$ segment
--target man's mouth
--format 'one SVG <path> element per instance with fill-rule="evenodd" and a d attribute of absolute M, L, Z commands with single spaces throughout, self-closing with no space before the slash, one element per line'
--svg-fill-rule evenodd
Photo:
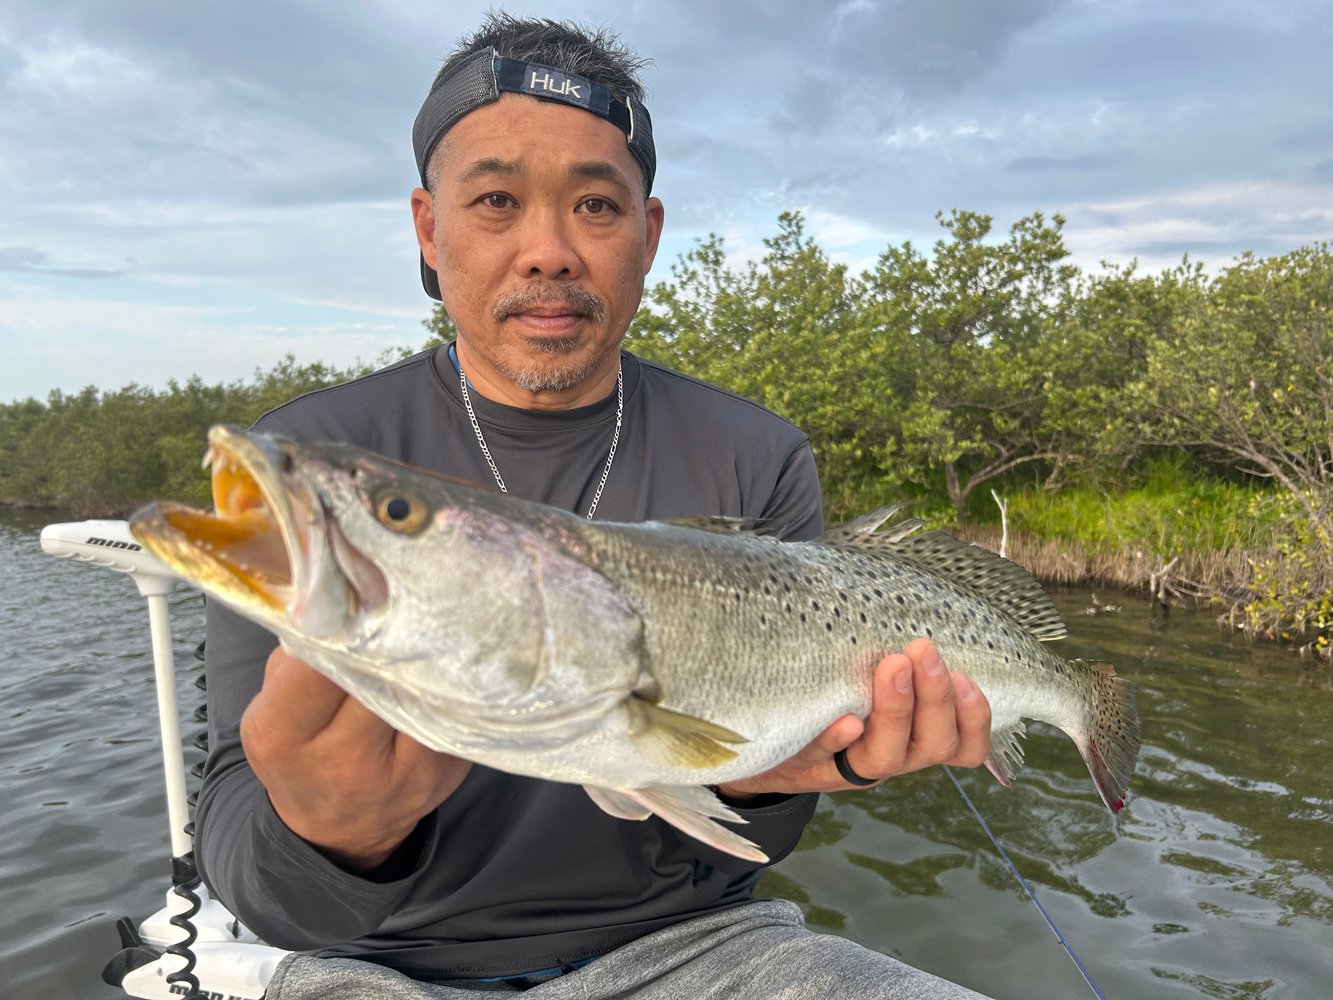
<path fill-rule="evenodd" d="M 523 319 L 544 320 L 580 319 L 587 315 L 586 311 L 572 304 L 566 305 L 547 305 L 530 307 L 513 310 L 507 313 L 507 317 L 518 317 Z"/>
<path fill-rule="evenodd" d="M 600 299 L 591 292 L 574 285 L 561 286 L 541 285 L 519 290 L 504 296 L 494 304 L 493 315 L 499 320 L 517 317 L 526 322 L 568 322 L 587 318 L 599 323 L 605 315 L 605 309 Z"/>

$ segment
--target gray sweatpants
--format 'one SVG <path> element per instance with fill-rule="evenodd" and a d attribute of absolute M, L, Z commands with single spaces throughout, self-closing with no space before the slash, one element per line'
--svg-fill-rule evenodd
<path fill-rule="evenodd" d="M 686 921 L 641 938 L 579 969 L 523 991 L 536 1000 L 841 1000 L 845 997 L 891 1000 L 976 1000 L 980 995 L 839 937 L 808 930 L 799 907 L 786 901 L 759 901 Z M 321 959 L 298 955 L 283 960 L 268 987 L 267 1000 L 480 1000 L 485 994 L 473 988 L 418 982 L 383 967 L 355 959 Z"/>

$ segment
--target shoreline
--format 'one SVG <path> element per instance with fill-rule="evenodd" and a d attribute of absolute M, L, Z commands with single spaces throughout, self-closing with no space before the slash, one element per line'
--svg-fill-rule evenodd
<path fill-rule="evenodd" d="M 1007 558 L 1023 567 L 1045 587 L 1094 588 L 1144 595 L 1150 604 L 1157 604 L 1167 611 L 1174 607 L 1219 609 L 1217 625 L 1230 631 L 1241 632 L 1253 640 L 1273 641 L 1292 650 L 1302 659 L 1318 659 L 1333 664 L 1333 646 L 1319 627 L 1295 627 L 1270 615 L 1251 614 L 1251 608 L 1259 598 L 1253 588 L 1253 561 L 1270 555 L 1237 549 L 1179 552 L 1166 559 L 1142 546 L 1130 545 L 1115 554 L 1091 553 L 1078 541 L 1035 539 L 1010 529 Z M 1001 529 L 997 525 L 966 523 L 949 530 L 956 538 L 999 552 Z"/>

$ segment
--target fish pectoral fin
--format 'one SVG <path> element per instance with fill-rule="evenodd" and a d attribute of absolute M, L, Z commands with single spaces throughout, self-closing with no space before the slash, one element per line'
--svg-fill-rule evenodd
<path fill-rule="evenodd" d="M 652 810 L 623 791 L 597 786 L 583 785 L 584 790 L 596 805 L 609 815 L 623 820 L 642 821 L 652 814 Z"/>
<path fill-rule="evenodd" d="M 632 695 L 627 701 L 630 719 L 628 736 L 635 747 L 648 761 L 667 767 L 683 769 L 702 769 L 720 766 L 734 759 L 738 753 L 723 744 L 748 742 L 746 738 L 724 727 L 700 718 L 663 708 L 636 695 Z"/>
<path fill-rule="evenodd" d="M 655 785 L 643 788 L 614 790 L 584 786 L 595 802 L 610 814 L 624 818 L 644 818 L 652 814 L 694 839 L 725 853 L 758 863 L 767 863 L 768 857 L 757 845 L 717 822 L 745 823 L 744 819 L 728 807 L 708 788 L 700 786 Z"/>
<path fill-rule="evenodd" d="M 984 763 L 1003 787 L 1009 787 L 1014 776 L 1024 763 L 1024 750 L 1018 738 L 1025 736 L 1025 724 L 1020 720 L 1009 726 L 992 729 L 990 737 L 990 752 Z"/>

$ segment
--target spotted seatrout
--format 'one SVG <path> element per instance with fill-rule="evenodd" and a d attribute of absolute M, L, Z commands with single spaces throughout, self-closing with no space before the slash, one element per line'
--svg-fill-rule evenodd
<path fill-rule="evenodd" d="M 346 445 L 302 443 L 217 426 L 209 433 L 215 514 L 162 503 L 136 513 L 130 527 L 144 546 L 209 594 L 274 632 L 292 653 L 326 674 L 391 725 L 435 749 L 514 773 L 581 784 L 601 809 L 628 820 L 656 814 L 687 834 L 739 856 L 763 861 L 759 848 L 717 821 L 739 818 L 706 787 L 759 773 L 792 756 L 842 713 L 868 713 L 874 665 L 918 635 L 933 638 L 951 667 L 973 677 L 993 707 L 989 768 L 1006 786 L 1022 762 L 1023 718 L 1047 721 L 1076 743 L 1108 808 L 1122 808 L 1140 743 L 1132 686 L 1104 663 L 1062 659 L 1043 645 L 1066 631 L 1047 595 L 1020 567 L 982 549 L 930 531 L 886 508 L 803 543 L 780 542 L 723 518 L 634 524 L 600 523 L 414 469 Z"/>

